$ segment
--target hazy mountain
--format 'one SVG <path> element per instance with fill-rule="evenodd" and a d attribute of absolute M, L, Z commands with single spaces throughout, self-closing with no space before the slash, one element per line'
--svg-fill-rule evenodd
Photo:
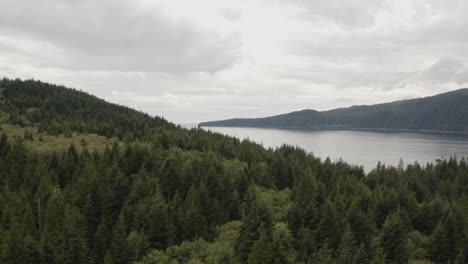
<path fill-rule="evenodd" d="M 321 112 L 308 109 L 270 117 L 260 118 L 250 118 L 244 119 L 240 118 L 208 122 L 204 122 L 199 125 L 204 126 L 247 127 L 281 128 L 284 129 L 378 129 L 401 130 L 428 130 L 441 131 L 468 132 L 468 88 L 458 90 L 429 97 L 391 102 L 383 104 L 355 106 L 330 110 Z"/>

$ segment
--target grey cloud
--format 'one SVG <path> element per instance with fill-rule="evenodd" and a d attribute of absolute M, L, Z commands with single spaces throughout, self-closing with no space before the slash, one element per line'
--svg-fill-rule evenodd
<path fill-rule="evenodd" d="M 310 62 L 296 72 L 286 72 L 293 78 L 301 78 L 312 82 L 332 84 L 336 87 L 346 88 L 364 86 L 371 86 L 385 90 L 399 89 L 411 83 L 420 85 L 448 82 L 461 85 L 467 82 L 466 68 L 464 64 L 468 58 L 468 36 L 465 32 L 468 25 L 468 18 L 466 17 L 467 5 L 455 0 L 450 4 L 434 1 L 420 2 L 414 6 L 413 15 L 409 17 L 407 22 L 396 25 L 387 22 L 380 18 L 381 24 L 362 30 L 349 30 L 333 32 L 314 31 L 314 24 L 311 23 L 310 35 L 306 35 L 290 40 L 286 43 L 286 50 L 293 56 L 304 58 Z M 373 15 L 388 11 L 387 18 L 397 15 L 385 9 L 388 4 L 382 4 L 374 8 Z M 427 61 L 435 61 L 449 57 L 457 58 L 457 60 L 443 59 L 427 70 Z M 363 4 L 358 7 L 366 12 L 369 6 Z"/>
<path fill-rule="evenodd" d="M 354 27 L 367 27 L 371 26 L 375 23 L 374 10 L 382 5 L 383 1 L 377 0 L 360 0 L 352 1 L 330 0 L 294 0 L 292 2 L 303 8 L 304 12 L 303 14 L 304 18 L 314 21 L 324 20 L 332 22 L 341 27 L 347 28 Z"/>
<path fill-rule="evenodd" d="M 242 15 L 242 13 L 239 9 L 234 7 L 229 7 L 227 6 L 220 9 L 220 11 L 221 15 L 227 19 L 232 20 L 234 21 L 239 19 Z"/>
<path fill-rule="evenodd" d="M 111 101 L 123 104 L 177 121 L 221 119 L 232 117 L 266 116 L 306 108 L 327 109 L 355 104 L 369 104 L 433 94 L 462 87 L 468 83 L 468 34 L 464 34 L 468 26 L 468 5 L 465 0 L 429 0 L 391 1 L 360 0 L 354 1 L 327 0 L 266 0 L 230 5 L 234 2 L 200 1 L 188 16 L 182 9 L 184 1 L 168 4 L 164 2 L 164 8 L 155 9 L 154 0 L 20 0 L 0 0 L 0 72 L 10 77 L 34 78 L 81 89 Z"/>
<path fill-rule="evenodd" d="M 382 86 L 383 90 L 405 89 L 405 87 L 416 86 L 422 87 L 424 91 L 438 90 L 442 89 L 444 91 L 451 89 L 456 89 L 468 84 L 468 63 L 449 57 L 442 57 L 428 67 L 420 71 L 409 72 L 405 73 L 400 76 L 390 80 Z"/>
<path fill-rule="evenodd" d="M 463 84 L 468 82 L 468 68 L 462 61 L 447 57 L 439 60 L 432 65 L 421 73 L 419 74 L 418 79 L 422 81 L 426 81 L 447 82 L 453 82 L 457 84 Z"/>
<path fill-rule="evenodd" d="M 16 36 L 31 38 L 51 43 L 64 52 L 62 57 L 51 58 L 43 64 L 54 67 L 65 67 L 75 69 L 84 69 L 136 71 L 159 71 L 175 73 L 200 72 L 216 72 L 231 67 L 239 55 L 240 40 L 234 35 L 222 36 L 216 33 L 199 29 L 188 22 L 169 18 L 160 10 L 148 10 L 138 5 L 138 1 L 105 0 L 93 1 L 89 0 L 71 1 L 46 0 L 42 1 L 28 0 L 23 1 L 3 0 L 0 4 L 0 33 Z"/>

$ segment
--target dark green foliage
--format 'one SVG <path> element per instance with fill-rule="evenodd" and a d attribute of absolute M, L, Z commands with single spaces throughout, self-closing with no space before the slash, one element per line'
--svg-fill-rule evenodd
<path fill-rule="evenodd" d="M 259 237 L 253 244 L 250 252 L 248 257 L 247 264 L 268 264 L 272 262 L 273 257 L 274 253 L 271 241 L 271 236 L 268 234 L 266 229 L 262 226 L 260 226 L 259 231 Z"/>
<path fill-rule="evenodd" d="M 339 246 L 337 255 L 337 262 L 341 264 L 346 264 L 361 263 L 363 262 L 358 262 L 354 261 L 355 257 L 357 257 L 356 253 L 357 249 L 355 245 L 355 241 L 354 241 L 352 232 L 351 232 L 349 225 L 345 230 L 341 239 L 340 245 Z"/>
<path fill-rule="evenodd" d="M 450 250 L 449 245 L 450 247 L 448 235 L 445 229 L 445 225 L 441 224 L 438 224 L 432 235 L 431 234 L 430 246 L 428 250 L 429 255 L 433 261 L 434 260 L 437 263 L 446 263 L 449 259 L 449 252 Z"/>
<path fill-rule="evenodd" d="M 386 255 L 387 260 L 391 263 L 406 263 L 408 259 L 408 255 L 406 242 L 407 238 L 407 233 L 406 231 L 407 227 L 400 216 L 400 212 L 396 212 L 387 216 L 382 228 L 382 235 L 381 239 L 382 247 Z"/>
<path fill-rule="evenodd" d="M 0 84 L 5 101 L 0 106 L 0 111 L 9 113 L 10 117 L 8 122 L 20 125 L 33 124 L 37 126 L 39 130 L 53 134 L 58 134 L 62 133 L 69 134 L 73 131 L 95 133 L 109 137 L 116 136 L 123 139 L 126 134 L 130 134 L 137 138 L 143 137 L 148 128 L 161 127 L 175 127 L 161 118 L 154 118 L 129 108 L 108 103 L 103 100 L 82 92 L 32 80 L 27 81 L 3 79 Z"/>
<path fill-rule="evenodd" d="M 23 139 L 26 140 L 32 140 L 34 139 L 33 136 L 32 132 L 28 130 L 25 130 L 24 132 Z"/>
<path fill-rule="evenodd" d="M 41 128 L 44 134 L 90 132 L 124 140 L 108 146 L 102 152 L 92 151 L 92 144 L 71 145 L 64 152 L 40 153 L 26 147 L 29 136 L 9 138 L 4 134 L 0 135 L 0 263 L 211 263 L 409 263 L 468 263 L 468 166 L 465 160 L 448 159 L 424 166 L 416 164 L 398 168 L 379 166 L 366 176 L 361 168 L 341 162 L 322 161 L 298 148 L 287 146 L 267 150 L 258 145 L 198 129 L 186 130 L 130 109 L 110 104 L 86 94 L 34 81 L 4 80 L 0 84 L 4 99 L 0 105 L 0 110 L 10 114 L 7 122 Z"/>
<path fill-rule="evenodd" d="M 326 243 L 330 248 L 335 249 L 338 247 L 342 233 L 340 220 L 334 204 L 332 204 L 330 200 L 327 200 L 324 207 L 320 214 L 320 221 L 317 226 L 316 233 L 317 243 L 320 244 Z"/>

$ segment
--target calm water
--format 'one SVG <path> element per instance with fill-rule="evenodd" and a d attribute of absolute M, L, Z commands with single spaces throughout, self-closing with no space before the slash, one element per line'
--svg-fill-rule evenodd
<path fill-rule="evenodd" d="M 367 172 L 375 167 L 378 161 L 388 165 L 398 165 L 401 158 L 405 164 L 417 161 L 421 164 L 452 156 L 463 157 L 468 157 L 468 136 L 439 135 L 433 134 L 397 132 L 339 131 L 299 131 L 272 129 L 208 127 L 206 129 L 242 139 L 248 138 L 267 147 L 277 147 L 285 143 L 298 146 L 322 158 L 330 157 L 333 161 L 340 159 L 352 164 L 363 165 Z"/>

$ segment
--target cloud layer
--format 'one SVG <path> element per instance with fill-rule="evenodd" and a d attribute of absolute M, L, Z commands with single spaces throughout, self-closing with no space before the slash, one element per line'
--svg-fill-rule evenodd
<path fill-rule="evenodd" d="M 396 1 L 278 0 L 228 1 L 206 0 L 193 1 L 107 0 L 39 0 L 0 0 L 0 75 L 11 77 L 34 78 L 76 87 L 115 102 L 128 105 L 156 115 L 163 115 L 173 121 L 198 121 L 243 116 L 265 116 L 304 108 L 327 109 L 355 104 L 368 104 L 428 95 L 468 86 L 468 34 L 464 34 L 468 26 L 468 3 L 461 0 L 422 0 Z"/>
<path fill-rule="evenodd" d="M 32 0 L 17 1 L 13 0 L 2 0 L 2 7 L 0 11 L 0 29 L 2 33 L 35 45 L 46 45 L 56 52 L 55 56 L 37 58 L 39 63 L 48 67 L 56 67 L 77 70 L 107 70 L 151 72 L 158 71 L 174 73 L 201 72 L 215 72 L 230 67 L 237 57 L 236 52 L 240 45 L 239 40 L 232 36 L 224 37 L 217 33 L 199 29 L 188 21 L 173 19 L 157 7 L 149 9 L 142 3 L 137 1 L 105 0 L 98 1 L 86 0 L 72 1 L 44 0 L 40 1 Z M 16 44 L 9 42 L 1 44 L 13 46 Z"/>

